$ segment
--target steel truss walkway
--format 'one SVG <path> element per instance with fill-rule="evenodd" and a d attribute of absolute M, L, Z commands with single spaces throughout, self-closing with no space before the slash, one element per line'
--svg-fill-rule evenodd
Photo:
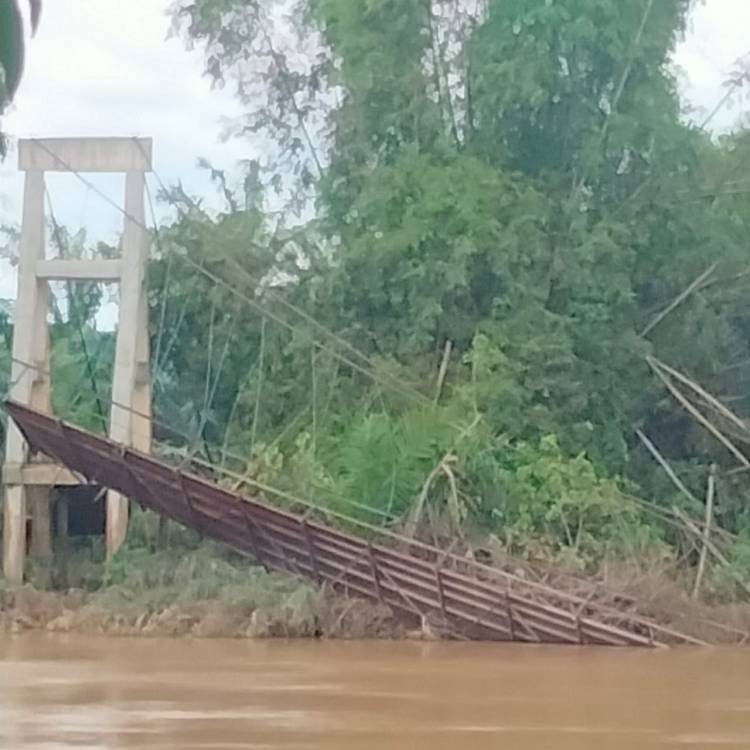
<path fill-rule="evenodd" d="M 423 620 L 452 637 L 486 640 L 648 647 L 700 642 L 636 614 L 633 602 L 595 596 L 582 597 L 563 592 L 361 523 L 353 534 L 312 519 L 313 508 L 300 514 L 278 509 L 260 496 L 247 497 L 223 488 L 218 484 L 24 406 L 9 401 L 5 406 L 33 450 L 61 463 L 88 481 L 135 499 L 139 504 L 250 556 L 268 568 L 283 570 L 350 594 L 385 604 L 395 613 L 417 622 Z"/>

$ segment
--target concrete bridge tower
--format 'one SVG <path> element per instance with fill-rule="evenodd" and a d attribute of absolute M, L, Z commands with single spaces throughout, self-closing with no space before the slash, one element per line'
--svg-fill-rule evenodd
<path fill-rule="evenodd" d="M 24 202 L 14 326 L 10 399 L 50 413 L 52 392 L 48 322 L 49 282 L 82 280 L 119 283 L 120 295 L 109 428 L 109 436 L 118 442 L 150 453 L 151 441 L 151 392 L 145 272 L 148 248 L 144 205 L 145 173 L 151 170 L 152 139 L 118 138 L 32 139 L 19 141 L 19 169 L 25 172 Z M 98 173 L 125 173 L 124 220 L 121 257 L 114 259 L 49 259 L 45 258 L 45 172 Z M 14 425 L 9 423 L 3 476 L 4 490 L 4 576 L 13 583 L 23 582 L 26 553 L 26 526 L 29 516 L 32 522 L 31 551 L 41 556 L 51 553 L 50 489 L 55 486 L 81 484 L 79 478 L 60 465 L 31 461 L 26 443 Z M 128 500 L 110 490 L 106 500 L 106 542 L 108 555 L 115 553 L 125 539 L 128 519 Z"/>

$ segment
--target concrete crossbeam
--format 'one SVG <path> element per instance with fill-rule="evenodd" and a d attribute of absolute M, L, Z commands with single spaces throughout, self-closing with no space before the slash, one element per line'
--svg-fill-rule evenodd
<path fill-rule="evenodd" d="M 18 144 L 19 166 L 20 171 L 65 172 L 73 171 L 96 173 L 112 173 L 137 171 L 146 172 L 152 169 L 152 138 L 119 138 L 65 138 L 21 139 Z"/>
<path fill-rule="evenodd" d="M 122 269 L 121 259 L 50 259 L 37 262 L 36 272 L 37 278 L 49 281 L 74 280 L 86 281 L 115 282 L 120 280 Z"/>

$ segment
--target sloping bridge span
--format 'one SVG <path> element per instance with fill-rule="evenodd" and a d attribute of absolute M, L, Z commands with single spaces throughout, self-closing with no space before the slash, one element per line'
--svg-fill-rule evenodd
<path fill-rule="evenodd" d="M 279 509 L 260 497 L 249 497 L 230 491 L 206 479 L 20 404 L 9 402 L 4 406 L 29 443 L 30 449 L 60 463 L 89 482 L 111 489 L 137 500 L 139 504 L 249 556 L 268 568 L 286 571 L 321 584 L 325 583 L 343 592 L 385 604 L 396 614 L 413 621 L 427 621 L 451 636 L 466 639 L 566 644 L 652 647 L 701 642 L 633 613 L 632 601 L 622 610 L 612 604 L 563 592 L 361 523 L 355 535 L 311 518 L 314 505 L 302 514 Z"/>

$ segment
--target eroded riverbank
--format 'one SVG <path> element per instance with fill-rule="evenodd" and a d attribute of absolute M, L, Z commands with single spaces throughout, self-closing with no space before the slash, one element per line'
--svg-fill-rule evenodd
<path fill-rule="evenodd" d="M 413 639 L 433 640 L 445 635 L 441 623 L 398 620 L 388 607 L 338 594 L 329 586 L 316 586 L 287 574 L 269 572 L 215 545 L 203 544 L 192 548 L 150 549 L 143 547 L 130 549 L 109 561 L 98 560 L 87 552 L 70 560 L 63 570 L 58 564 L 32 568 L 32 582 L 16 589 L 0 583 L 0 634 L 36 631 L 93 635 L 238 638 Z M 678 584 L 660 576 L 640 577 L 633 586 L 616 589 L 656 622 L 709 644 L 736 644 L 746 642 L 750 623 L 750 609 L 745 605 L 702 604 L 691 601 Z"/>
<path fill-rule="evenodd" d="M 40 591 L 29 585 L 0 592 L 0 635 L 42 631 L 61 634 L 125 636 L 224 638 L 333 638 L 356 639 L 422 637 L 421 631 L 411 631 L 395 619 L 388 608 L 357 599 L 347 599 L 327 591 L 313 590 L 288 579 L 262 580 L 266 574 L 259 574 L 260 579 L 249 583 L 247 593 L 241 599 L 213 598 L 187 600 L 176 595 L 163 597 L 159 603 L 147 603 L 123 589 L 114 587 L 101 592 L 91 593 L 75 589 L 65 592 Z"/>

